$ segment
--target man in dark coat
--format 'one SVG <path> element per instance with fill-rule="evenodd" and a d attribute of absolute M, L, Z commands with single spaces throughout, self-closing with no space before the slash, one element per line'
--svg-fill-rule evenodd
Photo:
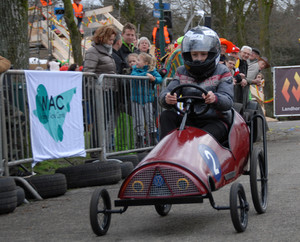
<path fill-rule="evenodd" d="M 239 59 L 237 60 L 236 67 L 236 72 L 235 76 L 236 82 L 234 88 L 234 101 L 243 104 L 243 107 L 246 107 L 249 97 L 249 87 L 248 83 L 246 79 L 247 75 L 248 67 L 247 61 L 252 51 L 252 48 L 248 46 L 243 46 L 239 54 Z"/>
<path fill-rule="evenodd" d="M 131 53 L 138 53 L 137 48 L 135 47 L 133 43 L 135 38 L 136 32 L 136 28 L 133 24 L 129 23 L 126 23 L 123 28 L 122 35 L 122 45 L 120 49 L 118 50 L 118 54 L 121 58 L 124 63 L 126 63 L 126 67 L 129 67 L 126 62 L 126 60 L 127 56 Z"/>
<path fill-rule="evenodd" d="M 123 73 L 123 69 L 126 68 L 126 64 L 119 55 L 119 53 L 118 52 L 122 45 L 122 38 L 120 33 L 119 32 L 116 36 L 116 37 L 113 44 L 113 51 L 112 56 L 115 61 L 116 64 L 117 74 L 121 74 Z"/>

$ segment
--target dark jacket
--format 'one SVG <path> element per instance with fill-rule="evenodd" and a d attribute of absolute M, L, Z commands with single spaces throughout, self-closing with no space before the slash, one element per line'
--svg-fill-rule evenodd
<path fill-rule="evenodd" d="M 199 86 L 203 88 L 207 91 L 212 91 L 216 96 L 216 101 L 214 104 L 210 104 L 210 108 L 205 114 L 201 115 L 201 119 L 211 119 L 218 118 L 228 123 L 231 121 L 229 119 L 231 111 L 230 110 L 233 105 L 233 87 L 232 76 L 229 70 L 225 65 L 221 64 L 217 64 L 216 70 L 214 72 L 211 77 L 203 81 L 198 82 L 189 74 L 184 66 L 178 67 L 174 78 L 168 85 L 161 93 L 159 97 L 159 101 L 162 107 L 168 109 L 173 108 L 173 105 L 168 105 L 165 100 L 165 95 L 177 86 L 181 84 L 194 84 Z M 200 96 L 202 95 L 201 91 L 196 90 L 192 88 L 184 88 L 182 94 L 184 96 Z M 194 110 L 196 114 L 197 114 L 201 108 L 202 104 L 194 104 Z M 181 93 L 177 93 L 178 98 Z"/>
<path fill-rule="evenodd" d="M 153 71 L 148 71 L 149 67 L 147 65 L 142 68 L 137 68 L 135 64 L 133 67 L 131 75 L 136 76 L 147 76 L 147 72 L 148 73 L 152 75 L 156 78 L 154 82 L 150 82 L 149 80 L 143 80 L 133 79 L 132 82 L 132 101 L 137 102 L 141 104 L 143 104 L 154 101 L 154 88 L 155 84 L 159 84 L 162 83 L 162 78 L 160 74 L 159 74 L 155 68 Z M 151 85 L 146 85 L 149 83 Z"/>
<path fill-rule="evenodd" d="M 129 47 L 123 40 L 123 43 L 121 47 L 118 51 L 118 54 L 124 63 L 126 63 L 126 68 L 129 67 L 126 61 L 127 56 L 131 53 L 138 53 L 137 47 L 136 49 L 133 45 L 132 43 Z"/>
<path fill-rule="evenodd" d="M 242 78 L 238 75 L 234 78 L 236 78 L 237 85 L 234 86 L 234 102 L 243 103 L 243 107 L 245 108 L 247 104 L 248 100 L 249 90 L 249 85 L 248 85 L 244 87 L 238 84 L 242 81 Z M 245 75 L 247 79 L 248 66 L 247 61 L 240 59 L 238 60 L 239 64 L 237 67 L 238 68 L 238 72 L 241 73 L 245 74 Z"/>
<path fill-rule="evenodd" d="M 117 52 L 114 48 L 113 51 L 112 56 L 116 64 L 117 75 L 118 74 L 123 74 L 123 69 L 126 68 L 127 65 L 126 64 L 119 55 L 118 52 L 118 50 Z"/>
<path fill-rule="evenodd" d="M 97 45 L 93 42 L 92 45 L 87 51 L 85 56 L 84 65 L 84 71 L 86 72 L 90 72 L 94 73 L 98 75 L 103 74 L 115 74 L 116 72 L 116 65 L 112 55 L 109 54 L 107 49 L 102 45 L 101 44 Z"/>

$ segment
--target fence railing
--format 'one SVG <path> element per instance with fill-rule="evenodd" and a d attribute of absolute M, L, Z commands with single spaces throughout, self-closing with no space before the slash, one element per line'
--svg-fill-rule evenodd
<path fill-rule="evenodd" d="M 82 82 L 83 88 L 82 99 L 85 143 L 85 149 L 87 153 L 94 154 L 101 160 L 105 160 L 113 155 L 129 153 L 151 149 L 159 139 L 159 117 L 162 110 L 158 103 L 157 97 L 160 91 L 160 85 L 155 85 L 151 83 L 147 77 L 142 77 L 119 75 L 102 75 L 98 78 L 95 74 L 89 73 L 83 73 L 83 78 Z M 25 72 L 21 70 L 10 70 L 0 76 L 0 113 L 1 117 L 0 142 L 1 147 L 0 160 L 0 175 L 9 175 L 9 167 L 32 162 L 32 153 L 31 149 L 28 98 L 26 88 Z"/>
<path fill-rule="evenodd" d="M 104 111 L 97 114 L 102 114 L 99 130 L 101 141 L 101 147 L 107 157 L 113 154 L 121 154 L 128 153 L 150 149 L 159 139 L 158 126 L 159 128 L 159 116 L 161 112 L 161 108 L 158 104 L 158 97 L 161 87 L 150 82 L 148 77 L 141 77 L 121 75 L 101 75 L 99 79 L 99 103 L 99 109 Z M 101 157 L 101 159 L 106 159 L 106 157 Z"/>

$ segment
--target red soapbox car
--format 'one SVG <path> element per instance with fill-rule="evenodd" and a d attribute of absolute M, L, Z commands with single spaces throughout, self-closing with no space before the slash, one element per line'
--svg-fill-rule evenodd
<path fill-rule="evenodd" d="M 228 134 L 228 139 L 225 143 L 221 144 L 207 132 L 197 128 L 185 125 L 187 115 L 191 115 L 193 103 L 198 102 L 204 102 L 202 98 L 195 96 L 179 97 L 177 101 L 185 103 L 185 110 L 176 109 L 184 115 L 180 128 L 173 131 L 163 138 L 136 167 L 123 182 L 118 195 L 119 199 L 115 200 L 115 207 L 124 207 L 120 209 L 112 209 L 110 197 L 106 189 L 98 188 L 93 193 L 90 204 L 90 220 L 93 231 L 96 235 L 105 235 L 109 229 L 112 213 L 124 213 L 129 206 L 154 205 L 158 214 L 165 217 L 170 211 L 172 204 L 202 203 L 207 198 L 214 209 L 219 210 L 230 210 L 232 222 L 237 232 L 244 232 L 247 226 L 249 206 L 243 186 L 238 182 L 231 184 L 229 206 L 217 206 L 211 193 L 234 181 L 241 175 L 249 175 L 252 199 L 256 211 L 260 214 L 265 212 L 267 208 L 268 174 L 266 136 L 266 123 L 263 115 L 252 113 L 247 121 L 233 108 L 231 109 L 232 119 Z M 262 125 L 262 142 L 254 145 L 254 141 L 258 136 L 255 132 L 257 124 Z M 207 94 L 203 88 L 190 84 L 184 84 L 173 89 L 171 93 L 187 87 L 193 87 Z M 202 113 L 207 112 L 205 108 Z"/>

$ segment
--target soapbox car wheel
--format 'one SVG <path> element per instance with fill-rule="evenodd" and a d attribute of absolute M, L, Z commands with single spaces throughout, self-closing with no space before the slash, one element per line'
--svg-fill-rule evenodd
<path fill-rule="evenodd" d="M 203 104 L 203 108 L 201 112 L 199 113 L 197 113 L 197 115 L 201 115 L 207 112 L 210 106 L 208 105 L 210 104 L 205 104 L 205 102 L 204 98 L 201 97 L 203 96 L 184 96 L 180 97 L 177 97 L 177 102 L 185 102 L 189 99 L 191 99 Z M 185 88 L 190 87 L 194 88 L 200 91 L 206 95 L 207 95 L 208 92 L 204 89 L 197 85 L 191 84 L 183 84 L 174 88 L 170 93 L 172 95 L 179 90 L 181 90 Z M 184 115 L 184 111 L 180 109 L 177 105 L 174 105 L 174 108 L 179 112 Z"/>
<path fill-rule="evenodd" d="M 111 219 L 111 213 L 110 213 L 106 211 L 111 209 L 111 202 L 109 194 L 106 189 L 97 188 L 94 192 L 91 199 L 90 206 L 90 220 L 91 226 L 93 231 L 96 235 L 101 236 L 106 234 L 109 228 Z"/>
<path fill-rule="evenodd" d="M 157 204 L 159 205 L 155 205 L 155 208 L 158 214 L 162 216 L 166 216 L 169 212 L 171 209 L 172 205 L 170 204 Z"/>
<path fill-rule="evenodd" d="M 268 180 L 267 167 L 266 160 L 265 160 L 262 148 L 260 147 L 255 146 L 253 149 L 250 162 L 250 182 L 251 192 L 253 204 L 257 213 L 261 214 L 266 212 L 267 207 L 268 185 Z"/>
<path fill-rule="evenodd" d="M 247 226 L 248 222 L 248 217 L 249 205 L 246 199 L 246 195 L 243 186 L 239 183 L 235 183 L 231 186 L 230 193 L 230 211 L 232 222 L 236 231 L 239 232 L 244 232 Z"/>

